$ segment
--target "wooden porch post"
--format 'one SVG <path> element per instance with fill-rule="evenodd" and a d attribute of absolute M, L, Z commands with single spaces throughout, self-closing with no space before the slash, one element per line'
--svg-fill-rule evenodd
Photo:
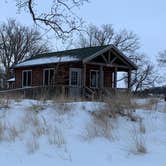
<path fill-rule="evenodd" d="M 99 99 L 102 99 L 103 95 L 102 97 L 103 87 L 103 67 L 104 66 L 100 65 L 99 74 L 99 79 L 98 77 L 99 81 Z"/>
<path fill-rule="evenodd" d="M 117 67 L 115 67 L 114 72 L 114 88 L 117 88 Z"/>
<path fill-rule="evenodd" d="M 128 88 L 130 91 L 131 87 L 131 69 L 129 69 L 128 74 Z"/>
<path fill-rule="evenodd" d="M 83 67 L 82 74 L 83 72 L 82 77 L 82 84 L 83 92 L 83 96 L 85 96 L 85 92 L 86 82 L 86 64 L 83 64 Z"/>
<path fill-rule="evenodd" d="M 104 66 L 100 65 L 99 76 L 99 88 L 102 89 L 103 87 L 103 67 Z"/>

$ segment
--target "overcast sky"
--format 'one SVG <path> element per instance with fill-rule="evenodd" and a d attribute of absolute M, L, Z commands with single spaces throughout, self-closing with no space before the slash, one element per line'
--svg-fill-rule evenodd
<path fill-rule="evenodd" d="M 91 2 L 85 5 L 79 10 L 78 14 L 82 16 L 86 22 L 92 23 L 97 25 L 108 24 L 113 24 L 116 29 L 119 30 L 125 28 L 132 31 L 138 35 L 140 39 L 141 43 L 141 51 L 154 58 L 158 53 L 160 51 L 166 49 L 166 0 L 91 0 Z M 10 17 L 16 18 L 20 22 L 27 25 L 32 25 L 32 20 L 28 13 L 24 13 L 18 14 L 15 5 L 14 0 L 8 0 L 8 3 L 5 3 L 5 0 L 0 0 L 0 22 L 4 21 Z"/>

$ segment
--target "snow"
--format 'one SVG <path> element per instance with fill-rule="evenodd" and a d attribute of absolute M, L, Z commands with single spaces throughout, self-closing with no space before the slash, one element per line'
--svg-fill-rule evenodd
<path fill-rule="evenodd" d="M 166 162 L 165 156 L 166 152 L 166 114 L 163 109 L 166 105 L 163 101 L 159 101 L 158 108 L 159 111 L 137 109 L 135 115 L 140 116 L 146 129 L 145 133 L 139 133 L 144 140 L 148 151 L 146 154 L 134 154 L 134 133 L 139 129 L 139 123 L 131 121 L 125 117 L 119 117 L 116 119 L 109 118 L 112 125 L 111 137 L 107 138 L 99 136 L 95 137 L 92 139 L 85 139 L 86 133 L 86 127 L 90 127 L 92 123 L 92 112 L 100 110 L 104 103 L 92 102 L 73 102 L 64 104 L 53 101 L 49 101 L 43 102 L 35 100 L 23 100 L 11 100 L 9 103 L 9 108 L 1 107 L 0 112 L 0 157 L 1 165 L 9 166 L 14 164 L 14 166 L 34 166 L 38 165 L 43 166 L 49 165 L 50 166 L 56 165 L 61 166 L 93 166 L 91 165 L 100 166 L 111 166 L 109 165 L 118 166 L 149 166 L 147 165 L 154 166 L 158 165 L 161 166 L 165 166 Z M 59 133 L 60 142 L 59 145 L 48 143 L 51 138 Z M 39 146 L 33 153 L 29 151 L 34 138 Z M 20 131 L 18 135 L 15 139 L 12 136 L 14 132 L 7 132 L 12 127 Z M 40 129 L 48 126 L 48 130 L 56 132 L 50 132 L 36 135 L 37 130 L 40 134 Z M 1 132 L 2 124 L 6 125 L 4 133 Z M 40 111 L 35 112 L 37 105 L 39 110 Z M 162 107 L 163 111 L 160 111 L 160 104 Z M 64 111 L 66 107 L 68 108 L 68 111 Z M 63 142 L 61 137 L 65 138 Z"/>
<path fill-rule="evenodd" d="M 49 64 L 63 62 L 79 61 L 79 59 L 71 56 L 65 56 L 59 57 L 56 56 L 52 57 L 44 57 L 35 59 L 27 60 L 16 65 L 14 66 L 16 67 L 31 66 L 36 65 Z"/>
<path fill-rule="evenodd" d="M 11 82 L 15 81 L 15 77 L 12 78 L 7 80 L 9 82 Z"/>

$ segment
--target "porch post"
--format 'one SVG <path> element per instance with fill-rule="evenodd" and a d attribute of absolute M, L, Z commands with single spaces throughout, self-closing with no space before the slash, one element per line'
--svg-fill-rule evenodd
<path fill-rule="evenodd" d="M 128 88 L 130 91 L 131 87 L 131 69 L 129 69 L 128 72 Z"/>
<path fill-rule="evenodd" d="M 100 65 L 99 76 L 99 88 L 102 89 L 103 87 L 103 67 L 104 66 Z"/>
<path fill-rule="evenodd" d="M 114 87 L 116 90 L 117 86 L 117 67 L 115 67 L 114 72 Z"/>
<path fill-rule="evenodd" d="M 86 64 L 83 64 L 83 69 L 82 74 L 83 72 L 82 77 L 82 84 L 83 92 L 83 96 L 85 96 L 85 92 L 86 82 Z"/>
<path fill-rule="evenodd" d="M 103 98 L 102 93 L 103 95 L 102 91 L 103 93 L 103 67 L 104 66 L 100 65 L 99 74 L 99 79 L 98 77 L 99 81 L 99 99 L 102 99 Z"/>

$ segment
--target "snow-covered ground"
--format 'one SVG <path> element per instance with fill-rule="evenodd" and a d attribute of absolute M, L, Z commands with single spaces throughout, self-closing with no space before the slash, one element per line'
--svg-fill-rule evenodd
<path fill-rule="evenodd" d="M 12 100 L 9 104 L 9 108 L 0 108 L 0 165 L 11 166 L 11 165 L 18 166 L 56 166 L 108 166 L 157 166 L 166 166 L 166 160 L 166 104 L 160 101 L 157 105 L 157 109 L 151 110 L 144 110 L 140 108 L 136 110 L 135 115 L 141 117 L 142 121 L 140 122 L 134 122 L 126 117 L 109 118 L 109 122 L 106 128 L 103 126 L 106 124 L 95 123 L 92 112 L 101 110 L 103 105 L 102 103 L 88 102 L 76 102 L 64 104 L 62 103 L 56 103 L 51 101 L 43 102 L 32 100 Z M 147 153 L 138 153 L 136 146 L 140 143 L 147 149 Z M 143 104 L 147 100 L 138 100 L 138 103 Z M 105 132 L 107 135 L 101 135 Z M 110 131 L 104 131 L 105 129 Z"/>

